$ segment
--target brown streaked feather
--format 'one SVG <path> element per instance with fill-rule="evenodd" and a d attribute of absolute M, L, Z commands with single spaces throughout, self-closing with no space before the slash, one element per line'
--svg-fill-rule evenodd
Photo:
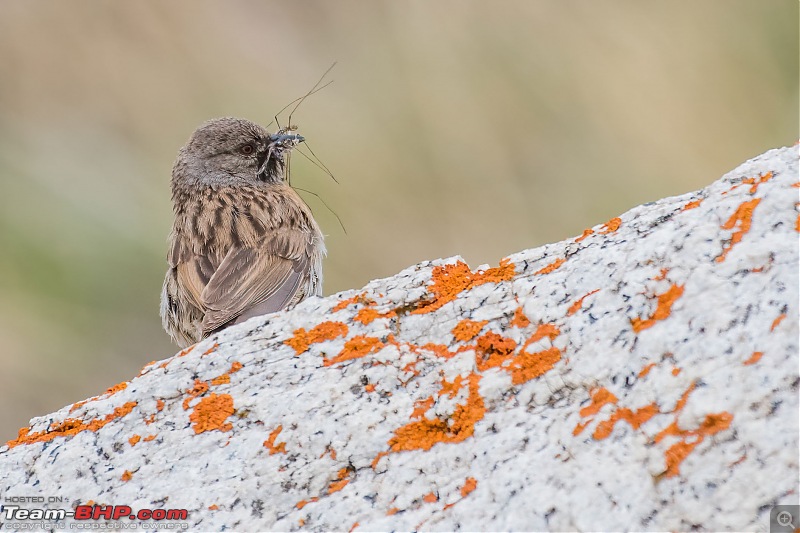
<path fill-rule="evenodd" d="M 210 278 L 206 278 L 200 274 L 200 269 L 197 268 L 198 260 L 202 261 L 204 258 L 194 258 L 187 262 L 181 263 L 175 268 L 177 281 L 184 291 L 191 304 L 200 309 L 203 307 L 202 292 Z"/>
<path fill-rule="evenodd" d="M 298 290 L 303 279 L 303 273 L 294 271 L 283 285 L 268 299 L 247 309 L 235 319 L 222 326 L 223 327 L 244 322 L 250 318 L 278 311 L 293 303 L 299 301 L 298 296 L 302 295 L 302 291 Z"/>
<path fill-rule="evenodd" d="M 296 268 L 293 261 L 270 253 L 265 250 L 256 250 L 249 248 L 234 248 L 228 254 L 203 290 L 200 296 L 206 310 L 202 325 L 203 335 L 207 334 L 239 316 L 245 311 L 256 306 L 267 308 L 276 311 L 282 309 L 290 300 L 296 291 L 300 278 L 299 271 L 303 268 Z"/>
<path fill-rule="evenodd" d="M 271 184 L 262 188 L 221 188 L 210 190 L 174 191 L 176 218 L 171 236 L 168 257 L 169 268 L 162 297 L 162 315 L 165 328 L 180 345 L 196 342 L 216 331 L 256 316 L 281 310 L 321 291 L 321 260 L 325 252 L 322 236 L 307 207 L 291 188 L 283 184 Z"/>

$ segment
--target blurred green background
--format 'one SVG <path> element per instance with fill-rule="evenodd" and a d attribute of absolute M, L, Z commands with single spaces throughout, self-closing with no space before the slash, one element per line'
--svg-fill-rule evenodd
<path fill-rule="evenodd" d="M 307 197 L 328 237 L 329 257 L 325 264 L 325 294 L 358 287 L 420 261 L 460 254 L 473 266 L 496 262 L 509 253 L 570 237 L 642 203 L 704 187 L 741 162 L 768 149 L 794 143 L 798 135 L 798 4 L 795 0 L 569 1 L 377 1 L 301 2 L 185 0 L 136 2 L 4 0 L 0 5 L 0 211 L 0 442 L 12 438 L 31 416 L 42 415 L 133 377 L 147 361 L 166 358 L 176 351 L 161 328 L 158 311 L 171 211 L 168 182 L 175 153 L 198 124 L 214 116 L 242 116 L 266 125 L 283 105 L 304 93 L 335 60 L 334 84 L 307 100 L 293 118 L 310 145 L 341 182 L 340 186 L 299 156 L 293 158 L 293 184 L 317 192 L 345 221 L 347 236 L 315 197 Z"/>

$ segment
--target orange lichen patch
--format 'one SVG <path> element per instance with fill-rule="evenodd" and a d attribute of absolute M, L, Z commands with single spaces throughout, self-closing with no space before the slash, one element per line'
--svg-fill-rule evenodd
<path fill-rule="evenodd" d="M 365 325 L 370 323 L 377 319 L 379 315 L 378 311 L 373 308 L 369 307 L 365 307 L 358 311 L 358 312 L 354 318 L 354 320 L 360 322 Z"/>
<path fill-rule="evenodd" d="M 745 365 L 752 365 L 758 362 L 764 354 L 763 352 L 755 352 L 751 355 L 752 356 L 742 363 Z"/>
<path fill-rule="evenodd" d="M 561 360 L 561 351 L 554 347 L 545 350 L 531 354 L 523 351 L 515 358 L 512 361 L 508 368 L 512 377 L 512 384 L 519 385 L 544 374 L 553 368 L 557 362 Z"/>
<path fill-rule="evenodd" d="M 747 454 L 745 453 L 732 463 L 730 463 L 729 467 L 732 467 L 742 463 L 743 462 L 747 459 Z"/>
<path fill-rule="evenodd" d="M 734 246 L 741 241 L 743 237 L 750 229 L 752 221 L 753 211 L 760 201 L 759 197 L 754 199 L 742 203 L 728 220 L 728 221 L 720 227 L 727 230 L 733 229 L 737 224 L 739 229 L 732 234 L 730 243 L 724 247 L 722 253 L 714 261 L 719 262 L 724 261 L 727 255 Z"/>
<path fill-rule="evenodd" d="M 496 333 L 492 332 L 488 332 L 477 339 L 475 354 L 475 358 L 478 370 L 482 371 L 500 366 L 512 356 L 517 347 L 517 343 L 511 339 L 503 337 Z"/>
<path fill-rule="evenodd" d="M 639 373 L 637 377 L 642 378 L 649 374 L 649 373 L 654 366 L 656 366 L 656 363 L 652 363 L 647 364 Z"/>
<path fill-rule="evenodd" d="M 466 342 L 472 340 L 488 322 L 488 320 L 480 321 L 475 321 L 468 319 L 463 319 L 453 328 L 452 333 L 456 341 L 461 342 Z"/>
<path fill-rule="evenodd" d="M 764 183 L 773 177 L 773 173 L 770 171 L 761 175 L 757 178 L 747 178 L 742 181 L 742 184 L 750 184 L 751 186 L 749 193 L 754 194 L 757 190 L 758 186 Z"/>
<path fill-rule="evenodd" d="M 410 362 L 404 366 L 401 370 L 401 371 L 405 373 L 406 372 L 413 374 L 415 376 L 419 375 L 419 371 L 416 367 L 416 365 L 420 362 L 415 360 Z"/>
<path fill-rule="evenodd" d="M 672 411 L 675 413 L 679 413 L 685 406 L 688 400 L 689 395 L 693 392 L 696 387 L 696 383 L 692 383 L 683 394 L 677 403 L 675 409 Z"/>
<path fill-rule="evenodd" d="M 267 440 L 263 442 L 263 446 L 269 450 L 269 454 L 272 455 L 278 453 L 286 453 L 286 443 L 282 442 L 276 445 L 275 446 L 275 441 L 278 435 L 282 430 L 282 425 L 278 425 L 276 429 L 271 432 Z"/>
<path fill-rule="evenodd" d="M 737 188 L 742 185 L 741 181 L 740 183 L 735 184 L 732 186 L 727 190 L 722 192 L 721 195 L 726 195 L 731 192 Z"/>
<path fill-rule="evenodd" d="M 551 341 L 555 339 L 560 333 L 560 330 L 555 326 L 551 324 L 540 324 L 537 329 L 537 330 L 526 342 L 523 347 L 523 350 L 529 345 L 536 341 L 540 340 L 546 336 L 550 338 Z"/>
<path fill-rule="evenodd" d="M 394 507 L 387 510 L 386 514 L 387 516 L 391 516 L 397 514 L 399 511 L 400 510 L 396 507 Z"/>
<path fill-rule="evenodd" d="M 229 374 L 226 373 L 212 379 L 210 382 L 211 385 L 217 386 L 230 383 L 230 378 Z"/>
<path fill-rule="evenodd" d="M 197 344 L 194 344 L 190 346 L 186 348 L 185 348 L 178 353 L 176 357 L 183 357 L 187 355 L 193 350 L 196 345 Z"/>
<path fill-rule="evenodd" d="M 670 270 L 666 268 L 662 268 L 657 276 L 653 278 L 654 281 L 658 281 L 665 280 L 669 271 Z"/>
<path fill-rule="evenodd" d="M 238 362 L 233 362 L 231 366 L 227 373 L 225 373 L 217 377 L 212 379 L 210 382 L 211 385 L 218 386 L 230 383 L 230 373 L 234 373 L 240 370 L 244 366 Z"/>
<path fill-rule="evenodd" d="M 132 478 L 132 474 L 130 471 L 126 470 L 125 470 L 122 475 L 121 478 L 122 481 L 127 482 L 131 480 Z"/>
<path fill-rule="evenodd" d="M 733 414 L 726 412 L 707 414 L 699 429 L 693 430 L 683 430 L 674 422 L 654 437 L 654 442 L 659 442 L 667 436 L 677 436 L 682 440 L 668 448 L 665 453 L 666 464 L 667 468 L 660 476 L 673 477 L 680 473 L 679 467 L 683 461 L 706 437 L 728 429 L 733 419 Z"/>
<path fill-rule="evenodd" d="M 191 400 L 207 392 L 209 388 L 209 384 L 198 379 L 196 379 L 193 388 L 187 392 L 187 397 L 184 401 L 182 405 L 184 410 L 188 410 Z"/>
<path fill-rule="evenodd" d="M 373 470 L 376 469 L 379 463 L 382 458 L 389 455 L 389 452 L 379 452 L 376 456 L 371 463 L 371 467 Z"/>
<path fill-rule="evenodd" d="M 796 224 L 795 228 L 797 232 L 800 232 L 800 214 L 798 214 L 798 216 L 796 220 Z"/>
<path fill-rule="evenodd" d="M 452 382 L 448 382 L 446 379 L 442 378 L 442 386 L 438 394 L 439 397 L 444 396 L 445 394 L 452 398 L 461 390 L 463 381 L 462 376 L 458 375 Z"/>
<path fill-rule="evenodd" d="M 298 520 L 298 524 L 301 528 L 302 527 L 305 525 L 306 521 L 305 519 L 301 518 Z"/>
<path fill-rule="evenodd" d="M 786 317 L 787 315 L 784 313 L 776 317 L 772 323 L 770 328 L 770 332 L 774 331 L 778 326 Z"/>
<path fill-rule="evenodd" d="M 516 266 L 508 258 L 504 258 L 500 262 L 498 267 L 491 268 L 485 271 L 474 274 L 474 280 L 472 284 L 472 287 L 491 282 L 498 283 L 504 281 L 508 281 L 512 279 L 516 273 Z"/>
<path fill-rule="evenodd" d="M 583 422 L 579 422 L 573 430 L 573 435 L 577 437 L 588 425 L 592 421 L 592 417 L 597 414 L 604 405 L 609 404 L 614 404 L 618 402 L 618 398 L 604 387 L 600 387 L 591 391 L 590 396 L 590 404 L 584 407 L 579 411 L 579 415 L 583 418 L 589 417 L 589 419 Z"/>
<path fill-rule="evenodd" d="M 432 274 L 432 283 L 427 290 L 433 295 L 433 299 L 424 303 L 411 314 L 423 314 L 437 310 L 447 303 L 455 299 L 458 294 L 465 290 L 490 282 L 498 282 L 511 280 L 516 272 L 514 264 L 506 258 L 501 261 L 499 266 L 482 272 L 473 273 L 465 262 L 459 261 L 454 264 L 450 264 L 434 267 Z"/>
<path fill-rule="evenodd" d="M 397 316 L 397 313 L 393 310 L 384 313 L 380 313 L 372 307 L 364 307 L 358 312 L 354 318 L 354 320 L 360 322 L 365 325 L 369 324 L 377 319 L 389 319 Z"/>
<path fill-rule="evenodd" d="M 78 409 L 90 401 L 91 401 L 98 398 L 94 397 L 89 399 L 77 402 L 72 405 L 70 409 L 70 413 Z"/>
<path fill-rule="evenodd" d="M 470 347 L 464 347 L 460 348 L 455 352 L 451 352 L 447 346 L 442 344 L 427 343 L 426 345 L 418 346 L 411 344 L 406 344 L 409 348 L 409 349 L 415 353 L 419 353 L 419 351 L 428 351 L 441 358 L 448 359 L 460 352 Z M 390 343 L 400 346 L 400 343 L 393 342 Z"/>
<path fill-rule="evenodd" d="M 608 234 L 617 231 L 621 225 L 622 220 L 618 217 L 616 217 L 611 219 L 603 225 L 603 230 L 599 233 L 604 234 Z"/>
<path fill-rule="evenodd" d="M 557 269 L 565 263 L 566 259 L 560 258 L 551 263 L 534 273 L 534 275 L 547 274 L 552 272 Z"/>
<path fill-rule="evenodd" d="M 156 407 L 158 412 L 161 412 L 163 409 L 165 405 L 165 404 L 164 400 L 160 399 L 159 398 L 156 402 Z"/>
<path fill-rule="evenodd" d="M 432 420 L 425 418 L 410 423 L 397 429 L 394 435 L 388 442 L 391 452 L 395 452 L 415 450 L 427 450 L 439 443 L 455 443 L 463 441 L 473 435 L 475 424 L 484 417 L 486 409 L 478 388 L 481 376 L 477 374 L 471 374 L 468 378 L 469 395 L 465 404 L 457 406 L 455 410 L 448 420 L 437 418 Z"/>
<path fill-rule="evenodd" d="M 219 346 L 219 344 L 218 343 L 214 343 L 209 349 L 205 351 L 202 355 L 208 355 L 214 352 Z"/>
<path fill-rule="evenodd" d="M 513 384 L 518 385 L 540 376 L 552 369 L 555 364 L 561 360 L 561 352 L 557 348 L 552 347 L 539 352 L 531 353 L 526 352 L 529 345 L 547 336 L 551 341 L 560 334 L 559 328 L 551 324 L 540 324 L 537 329 L 523 345 L 517 354 L 505 368 L 511 375 Z M 502 365 L 508 357 L 500 359 L 490 357 L 483 365 L 487 368 Z M 475 359 L 478 360 L 478 367 L 482 370 L 478 357 L 481 353 L 480 340 Z M 497 344 L 493 347 L 502 355 L 503 344 Z M 514 342 L 507 338 L 507 341 Z M 506 344 L 505 348 L 511 345 Z"/>
<path fill-rule="evenodd" d="M 586 294 L 577 300 L 568 308 L 567 312 L 567 316 L 571 316 L 575 314 L 582 306 L 585 299 L 589 296 L 599 292 L 600 289 L 596 289 Z"/>
<path fill-rule="evenodd" d="M 118 392 L 127 388 L 128 384 L 128 382 L 122 382 L 111 387 L 106 390 L 105 394 L 110 395 L 112 395 Z"/>
<path fill-rule="evenodd" d="M 646 319 L 636 318 L 632 319 L 631 322 L 634 332 L 638 333 L 653 326 L 658 321 L 666 319 L 671 313 L 672 306 L 679 297 L 683 295 L 684 287 L 674 284 L 666 292 L 657 296 L 657 308 L 651 317 Z"/>
<path fill-rule="evenodd" d="M 209 506 L 208 505 L 208 510 L 210 510 L 214 511 L 219 509 L 219 508 L 217 504 L 213 504 Z"/>
<path fill-rule="evenodd" d="M 46 430 L 34 433 L 30 433 L 30 428 L 21 428 L 18 434 L 18 438 L 6 443 L 9 448 L 13 448 L 21 444 L 31 444 L 39 442 L 47 442 L 59 437 L 70 437 L 79 433 L 87 430 L 95 432 L 116 419 L 121 418 L 129 414 L 137 404 L 138 402 L 132 401 L 114 409 L 114 411 L 102 418 L 98 418 L 88 422 L 77 419 L 66 419 L 60 422 L 55 422 Z"/>
<path fill-rule="evenodd" d="M 330 483 L 328 489 L 328 494 L 332 494 L 341 490 L 350 482 L 354 472 L 346 468 L 341 468 L 337 474 L 337 479 Z"/>
<path fill-rule="evenodd" d="M 422 400 L 416 401 L 410 419 L 419 419 L 423 418 L 424 414 L 433 406 L 434 402 L 434 398 L 432 396 Z"/>
<path fill-rule="evenodd" d="M 604 387 L 600 387 L 591 392 L 591 403 L 579 411 L 580 416 L 584 418 L 590 416 L 597 414 L 604 405 L 609 404 L 614 404 L 618 402 L 618 398 Z"/>
<path fill-rule="evenodd" d="M 361 524 L 357 521 L 354 523 L 353 524 L 348 532 L 349 533 L 351 533 Z"/>
<path fill-rule="evenodd" d="M 681 370 L 679 367 L 673 367 L 672 371 L 671 372 L 673 376 L 676 376 L 680 374 Z"/>
<path fill-rule="evenodd" d="M 331 359 L 323 359 L 323 366 L 330 366 L 345 361 L 360 358 L 378 351 L 386 345 L 380 339 L 372 337 L 368 337 L 363 335 L 359 335 L 347 341 L 338 355 Z"/>
<path fill-rule="evenodd" d="M 234 413 L 234 407 L 233 398 L 227 394 L 222 394 L 218 395 L 213 393 L 208 396 L 201 399 L 195 407 L 189 417 L 196 434 L 213 430 L 228 431 L 232 429 L 232 424 L 224 421 Z"/>
<path fill-rule="evenodd" d="M 362 293 L 341 301 L 332 309 L 332 312 L 336 312 L 340 311 L 344 309 L 350 305 L 360 303 L 367 303 L 371 300 L 366 299 L 365 293 Z"/>
<path fill-rule="evenodd" d="M 297 355 L 299 355 L 308 350 L 309 346 L 312 344 L 333 339 L 347 335 L 349 329 L 344 323 L 328 321 L 317 325 L 308 332 L 303 328 L 299 328 L 293 332 L 293 337 L 283 342 L 294 349 Z"/>
<path fill-rule="evenodd" d="M 460 492 L 462 497 L 465 497 L 475 490 L 477 486 L 477 479 L 470 477 L 468 477 L 465 482 L 464 486 L 462 487 Z"/>
<path fill-rule="evenodd" d="M 591 421 L 592 420 L 589 420 L 585 422 L 580 422 L 577 424 L 573 430 L 573 436 L 576 436 L 583 432 L 583 431 L 588 425 Z"/>
<path fill-rule="evenodd" d="M 621 420 L 628 422 L 636 430 L 643 424 L 659 413 L 658 405 L 653 403 L 635 411 L 627 408 L 621 408 L 614 412 L 609 419 L 599 423 L 593 434 L 594 440 L 601 440 L 610 436 L 617 422 Z"/>
<path fill-rule="evenodd" d="M 196 397 L 208 391 L 209 387 L 208 383 L 202 381 L 197 378 L 194 383 L 193 388 L 187 393 Z"/>
<path fill-rule="evenodd" d="M 143 439 L 143 442 L 149 442 L 155 439 L 157 435 L 158 434 L 153 434 L 148 436 Z"/>
<path fill-rule="evenodd" d="M 297 502 L 295 506 L 299 510 L 303 508 L 308 504 L 311 503 L 316 502 L 320 499 L 317 497 L 313 497 L 308 500 L 301 500 Z"/>
<path fill-rule="evenodd" d="M 374 384 L 367 384 L 364 388 L 367 393 L 371 393 L 375 391 L 375 387 L 376 388 Z"/>
<path fill-rule="evenodd" d="M 530 321 L 524 313 L 523 309 L 520 307 L 515 310 L 514 315 L 510 323 L 511 326 L 520 328 L 524 328 L 530 326 Z"/>
<path fill-rule="evenodd" d="M 700 199 L 693 201 L 689 202 L 682 207 L 681 211 L 684 211 L 696 208 L 702 203 L 702 199 Z"/>
<path fill-rule="evenodd" d="M 320 458 L 324 457 L 324 456 L 329 454 L 331 458 L 331 459 L 336 460 L 337 458 L 337 453 L 334 448 L 330 446 L 326 446 L 326 447 L 325 451 L 318 457 Z"/>
<path fill-rule="evenodd" d="M 595 233 L 593 229 L 585 229 L 580 237 L 576 238 L 574 242 L 580 242 L 587 238 L 589 236 Z"/>
<path fill-rule="evenodd" d="M 427 503 L 433 503 L 437 502 L 439 498 L 438 497 L 434 492 L 430 492 L 423 497 L 423 501 Z"/>
<path fill-rule="evenodd" d="M 155 414 L 151 414 L 150 416 L 144 419 L 144 420 L 147 426 L 148 425 L 152 424 L 155 420 Z"/>
<path fill-rule="evenodd" d="M 132 447 L 136 445 L 141 439 L 141 436 L 137 434 L 138 435 L 134 435 L 128 440 L 130 444 Z"/>
<path fill-rule="evenodd" d="M 430 312 L 440 308 L 446 303 L 455 299 L 457 294 L 470 287 L 473 274 L 466 263 L 459 261 L 458 263 L 434 267 L 432 274 L 432 284 L 428 289 L 434 296 L 434 300 L 411 312 L 417 314 Z"/>

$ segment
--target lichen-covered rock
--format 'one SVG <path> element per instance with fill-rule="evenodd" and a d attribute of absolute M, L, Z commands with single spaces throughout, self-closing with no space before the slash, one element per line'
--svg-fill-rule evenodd
<path fill-rule="evenodd" d="M 357 291 L 306 301 L 293 310 L 250 320 L 163 361 L 148 364 L 139 376 L 100 395 L 35 420 L 0 451 L 0 492 L 5 496 L 66 496 L 70 503 L 21 503 L 17 506 L 126 505 L 138 509 L 187 509 L 191 529 L 280 530 L 456 530 L 750 530 L 767 528 L 770 506 L 798 502 L 798 149 L 784 148 L 756 157 L 702 191 L 641 206 L 574 239 L 514 254 L 495 267 L 472 270 L 458 258 L 420 264 Z"/>

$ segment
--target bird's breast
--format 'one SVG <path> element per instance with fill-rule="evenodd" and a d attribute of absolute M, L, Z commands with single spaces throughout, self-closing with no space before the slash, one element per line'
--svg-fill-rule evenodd
<path fill-rule="evenodd" d="M 223 257 L 233 247 L 256 247 L 268 237 L 281 229 L 295 230 L 321 237 L 320 231 L 312 217 L 309 208 L 288 185 L 277 185 L 266 189 L 252 188 L 207 188 L 188 195 L 176 195 L 176 214 L 174 234 L 184 241 L 194 255 L 210 255 Z"/>

